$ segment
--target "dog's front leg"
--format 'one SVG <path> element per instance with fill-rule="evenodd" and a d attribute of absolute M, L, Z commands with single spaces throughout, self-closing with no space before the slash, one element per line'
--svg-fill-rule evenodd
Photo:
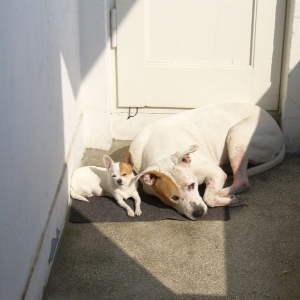
<path fill-rule="evenodd" d="M 114 197 L 119 205 L 127 211 L 127 215 L 131 217 L 134 217 L 135 215 L 134 211 L 126 204 L 122 196 L 118 194 L 116 194 L 115 192 Z"/>
<path fill-rule="evenodd" d="M 221 191 L 227 178 L 227 176 L 223 171 L 221 168 L 217 168 L 214 173 L 210 173 L 210 175 L 205 178 L 206 187 L 203 199 L 209 207 L 224 206 L 237 206 L 242 205 L 241 199 L 238 196 L 234 195 L 228 195 L 226 196 L 220 195 L 220 191 Z"/>
<path fill-rule="evenodd" d="M 136 216 L 140 216 L 142 213 L 140 206 L 141 206 L 141 200 L 139 195 L 138 192 L 135 192 L 132 196 L 133 200 L 134 198 L 135 204 L 135 214 Z"/>

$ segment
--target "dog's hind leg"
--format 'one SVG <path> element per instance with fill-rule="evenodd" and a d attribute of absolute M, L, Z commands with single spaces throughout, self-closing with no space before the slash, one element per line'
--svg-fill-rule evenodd
<path fill-rule="evenodd" d="M 99 186 L 95 187 L 93 189 L 93 195 L 96 196 L 103 196 L 104 194 L 103 189 Z"/>
<path fill-rule="evenodd" d="M 253 123 L 246 120 L 244 120 L 239 123 L 230 129 L 227 136 L 226 143 L 229 159 L 233 175 L 233 181 L 232 185 L 219 191 L 219 195 L 224 196 L 228 195 L 232 195 L 249 190 L 250 186 L 248 177 L 247 173 L 247 169 L 249 160 L 248 158 L 249 154 L 248 151 L 251 151 L 249 147 L 251 143 L 251 139 L 253 135 L 254 127 Z"/>
<path fill-rule="evenodd" d="M 81 200 L 82 201 L 89 202 L 89 200 L 83 196 L 74 192 L 72 188 L 70 188 L 70 194 L 73 199 Z"/>
<path fill-rule="evenodd" d="M 248 160 L 244 158 L 243 157 L 243 151 L 241 150 L 240 154 L 230 160 L 232 170 L 233 174 L 233 181 L 232 185 L 219 191 L 219 195 L 224 196 L 228 195 L 232 195 L 249 190 L 250 186 L 248 177 L 247 172 Z"/>

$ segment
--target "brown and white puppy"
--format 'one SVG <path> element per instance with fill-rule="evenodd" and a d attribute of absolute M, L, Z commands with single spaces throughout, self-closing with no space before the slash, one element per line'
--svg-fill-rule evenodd
<path fill-rule="evenodd" d="M 211 207 L 220 206 L 236 206 L 241 204 L 241 199 L 235 194 L 248 190 L 250 186 L 248 177 L 265 171 L 279 164 L 284 159 L 285 149 L 283 135 L 275 120 L 265 111 L 261 108 L 252 104 L 240 103 L 225 103 L 208 105 L 161 119 L 146 126 L 139 132 L 132 142 L 129 150 L 135 159 L 135 171 L 143 173 L 142 182 L 146 193 L 154 195 L 158 197 L 167 204 L 172 206 L 179 212 L 194 220 L 198 219 L 207 212 L 207 205 Z M 222 168 L 230 163 L 234 179 L 233 184 L 229 187 L 223 188 L 227 176 Z M 198 184 L 206 183 L 205 193 L 202 200 L 198 192 Z M 249 162 L 253 167 L 248 169 Z"/>
<path fill-rule="evenodd" d="M 133 217 L 136 215 L 140 216 L 142 213 L 140 206 L 141 204 L 141 200 L 137 191 L 137 183 L 139 176 L 134 176 L 133 171 L 134 163 L 130 152 L 126 152 L 124 156 L 124 161 L 115 163 L 109 156 L 105 155 L 103 157 L 105 168 L 92 166 L 87 166 L 79 168 L 72 175 L 70 193 L 71 197 L 78 200 L 89 201 L 87 198 L 94 196 L 110 196 L 114 197 L 119 205 L 127 211 L 128 216 Z M 131 197 L 135 200 L 135 213 L 123 200 L 129 198 Z"/>

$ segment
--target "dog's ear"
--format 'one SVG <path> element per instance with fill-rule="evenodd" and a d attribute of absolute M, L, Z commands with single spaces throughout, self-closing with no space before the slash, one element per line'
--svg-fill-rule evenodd
<path fill-rule="evenodd" d="M 140 178 L 144 176 L 144 175 L 145 174 L 141 173 L 136 175 L 132 178 L 132 182 L 137 182 Z"/>
<path fill-rule="evenodd" d="M 132 156 L 130 152 L 129 151 L 125 153 L 124 157 L 124 161 L 127 165 L 131 166 L 132 169 L 134 165 L 134 164 Z"/>
<path fill-rule="evenodd" d="M 156 166 L 155 165 L 147 167 L 144 171 L 140 173 L 136 176 L 138 180 L 139 179 L 142 178 L 145 183 L 149 185 L 154 185 L 160 173 L 159 172 L 159 168 Z"/>
<path fill-rule="evenodd" d="M 135 176 L 131 179 L 131 182 L 136 182 L 140 179 L 141 175 L 139 174 Z"/>
<path fill-rule="evenodd" d="M 160 177 L 160 173 L 154 170 L 150 170 L 152 171 L 147 171 L 140 174 L 139 175 L 143 180 L 146 184 L 153 186 L 156 182 L 159 177 Z"/>
<path fill-rule="evenodd" d="M 114 162 L 109 156 L 105 155 L 103 157 L 103 161 L 104 165 L 107 170 L 110 170 L 112 166 L 114 163 Z"/>
<path fill-rule="evenodd" d="M 192 145 L 186 149 L 182 151 L 177 151 L 173 156 L 172 154 L 171 159 L 174 163 L 176 165 L 180 163 L 188 163 L 188 165 L 191 161 L 191 159 L 189 154 L 195 152 L 199 147 L 199 146 L 195 144 L 193 145 Z"/>
<path fill-rule="evenodd" d="M 170 206 L 173 206 L 178 204 L 178 200 L 182 198 L 180 190 L 178 188 L 174 182 L 170 177 L 165 174 L 155 170 L 146 170 L 148 171 L 144 171 L 141 175 L 143 180 L 146 184 L 150 185 L 154 192 L 158 194 L 160 199 L 166 204 Z"/>

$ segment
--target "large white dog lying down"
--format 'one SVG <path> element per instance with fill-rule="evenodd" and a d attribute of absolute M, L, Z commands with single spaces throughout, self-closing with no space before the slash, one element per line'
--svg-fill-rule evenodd
<path fill-rule="evenodd" d="M 241 204 L 241 199 L 234 194 L 250 189 L 248 177 L 267 170 L 279 164 L 284 158 L 285 150 L 282 132 L 275 121 L 267 112 L 255 105 L 232 103 L 230 104 L 214 104 L 191 110 L 165 118 L 148 125 L 139 132 L 131 144 L 130 149 L 135 162 L 135 169 L 137 173 L 143 172 L 142 181 L 145 192 L 156 196 L 168 205 L 172 206 L 180 213 L 193 220 L 198 219 L 207 213 L 207 205 L 211 207 L 220 206 L 236 206 Z M 234 179 L 233 184 L 229 187 L 223 188 L 227 176 L 220 166 L 224 166 L 230 162 Z M 204 181 L 206 185 L 203 201 L 198 192 L 198 184 L 202 184 Z M 254 167 L 247 169 L 250 162 Z"/>

